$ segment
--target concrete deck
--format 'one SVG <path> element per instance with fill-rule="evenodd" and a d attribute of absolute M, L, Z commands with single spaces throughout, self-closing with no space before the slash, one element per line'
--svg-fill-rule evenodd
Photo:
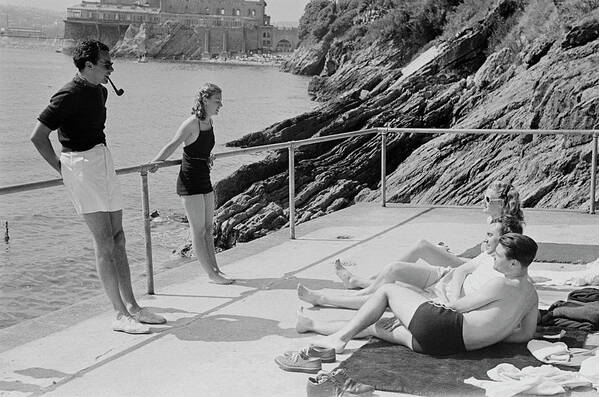
<path fill-rule="evenodd" d="M 142 303 L 169 319 L 166 325 L 153 327 L 153 334 L 135 336 L 111 331 L 110 326 L 113 315 L 104 295 L 68 308 L 0 331 L 0 396 L 228 396 L 304 396 L 307 374 L 283 372 L 272 360 L 283 351 L 303 347 L 314 336 L 295 333 L 296 310 L 301 304 L 294 289 L 299 281 L 311 289 L 342 288 L 333 271 L 332 260 L 338 257 L 355 259 L 358 265 L 351 270 L 364 275 L 372 274 L 422 237 L 435 242 L 443 241 L 457 254 L 480 242 L 486 228 L 480 208 L 422 207 L 394 206 L 386 208 L 365 204 L 360 204 L 298 226 L 296 240 L 288 240 L 288 229 L 219 254 L 217 258 L 225 272 L 238 279 L 240 283 L 230 286 L 209 284 L 196 263 L 191 262 L 156 276 L 156 296 L 142 296 L 144 284 L 135 286 Z M 566 211 L 530 211 L 525 212 L 528 225 L 525 232 L 539 242 L 599 244 L 599 216 Z M 565 298 L 571 287 L 554 287 L 540 289 L 541 305 L 547 306 L 556 300 Z M 354 311 L 321 308 L 309 309 L 311 315 L 329 319 L 348 319 Z M 565 271 L 582 268 L 572 265 L 534 264 L 532 268 Z M 348 347 L 352 351 L 365 341 L 352 341 Z M 339 363 L 323 365 L 328 370 L 335 368 Z M 377 392 L 377 396 L 398 395 L 393 393 Z M 349 355 L 338 355 L 339 362 Z"/>

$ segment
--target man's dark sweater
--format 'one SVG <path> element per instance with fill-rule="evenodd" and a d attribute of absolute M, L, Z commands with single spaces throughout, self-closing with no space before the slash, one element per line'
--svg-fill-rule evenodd
<path fill-rule="evenodd" d="M 63 147 L 69 151 L 86 151 L 97 145 L 106 143 L 104 131 L 106 112 L 105 104 L 107 96 L 107 89 L 101 85 L 93 85 L 77 75 L 74 79 L 63 87 L 50 99 L 50 103 L 39 116 L 38 120 L 52 130 L 58 129 L 58 138 Z"/>

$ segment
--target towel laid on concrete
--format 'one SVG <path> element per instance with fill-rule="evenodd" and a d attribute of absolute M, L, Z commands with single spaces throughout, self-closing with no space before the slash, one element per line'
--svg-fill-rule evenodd
<path fill-rule="evenodd" d="M 502 363 L 510 363 L 519 368 L 541 364 L 530 354 L 525 344 L 501 343 L 483 349 L 441 357 L 436 357 L 414 352 L 406 347 L 376 340 L 363 346 L 340 364 L 340 368 L 345 368 L 350 376 L 359 382 L 373 385 L 378 390 L 405 393 L 423 396 L 483 396 L 485 391 L 472 385 L 462 382 L 469 377 L 484 378 L 488 370 Z M 571 347 L 582 347 L 586 339 L 587 332 L 575 330 L 566 330 L 566 334 L 559 340 Z M 560 328 L 546 327 L 538 329 L 542 335 L 559 334 Z M 568 371 L 576 371 L 575 367 L 565 367 L 561 368 Z"/>
<path fill-rule="evenodd" d="M 542 395 L 552 395 L 562 393 L 569 389 L 584 386 L 588 387 L 592 385 L 590 381 L 579 373 L 561 370 L 551 365 L 543 365 L 539 367 L 525 367 L 521 370 L 511 364 L 503 363 L 487 371 L 487 375 L 493 381 L 481 380 L 471 377 L 463 382 L 485 389 L 486 396 L 493 397 L 509 397 L 520 393 Z"/>

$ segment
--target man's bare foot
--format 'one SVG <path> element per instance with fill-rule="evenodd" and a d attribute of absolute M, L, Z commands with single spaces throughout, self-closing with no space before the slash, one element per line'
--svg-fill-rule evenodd
<path fill-rule="evenodd" d="M 298 296 L 300 300 L 310 303 L 315 306 L 319 306 L 322 305 L 322 299 L 319 295 L 300 284 L 298 284 L 297 291 Z"/>
<path fill-rule="evenodd" d="M 295 328 L 298 333 L 304 333 L 309 332 L 313 330 L 313 320 L 306 316 L 303 311 L 304 307 L 300 307 L 297 311 L 297 315 L 296 324 Z"/>
<path fill-rule="evenodd" d="M 336 259 L 334 263 L 336 275 L 340 278 L 344 285 L 346 289 L 350 289 L 363 288 L 359 282 L 355 277 L 343 264 L 340 259 Z"/>
<path fill-rule="evenodd" d="M 215 274 L 213 275 L 209 275 L 211 282 L 216 284 L 223 285 L 229 285 L 234 283 L 236 281 L 233 279 L 229 279 L 224 277 L 219 274 Z"/>
<path fill-rule="evenodd" d="M 337 337 L 333 334 L 334 335 L 327 336 L 320 338 L 314 340 L 311 344 L 313 346 L 325 348 L 334 348 L 336 353 L 341 354 L 344 350 L 347 343 Z"/>

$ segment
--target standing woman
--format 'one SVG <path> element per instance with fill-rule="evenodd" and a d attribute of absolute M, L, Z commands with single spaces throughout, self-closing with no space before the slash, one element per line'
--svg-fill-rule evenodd
<path fill-rule="evenodd" d="M 212 122 L 212 117 L 218 114 L 219 110 L 222 106 L 222 90 L 214 84 L 208 83 L 200 88 L 192 108 L 192 116 L 186 119 L 179 127 L 176 133 L 169 143 L 161 149 L 152 162 L 159 162 L 165 160 L 184 142 L 182 163 L 177 181 L 177 194 L 181 197 L 190 226 L 192 237 L 192 244 L 201 266 L 208 275 L 212 282 L 220 284 L 232 284 L 234 280 L 225 278 L 219 268 L 216 260 L 213 234 L 214 194 L 210 178 L 211 158 L 211 151 L 215 145 L 215 141 Z M 155 167 L 150 172 L 154 172 L 159 168 Z"/>

